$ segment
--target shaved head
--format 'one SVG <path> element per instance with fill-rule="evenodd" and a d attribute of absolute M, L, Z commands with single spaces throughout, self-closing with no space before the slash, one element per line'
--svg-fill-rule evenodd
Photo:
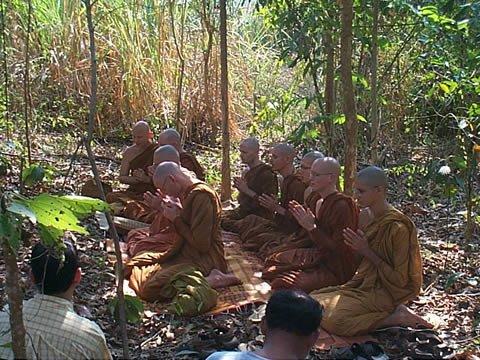
<path fill-rule="evenodd" d="M 378 167 L 374 166 L 369 166 L 364 169 L 358 172 L 357 176 L 357 180 L 365 185 L 372 187 L 376 187 L 378 186 L 382 187 L 386 189 L 388 186 L 388 179 L 386 174 L 384 170 Z"/>
<path fill-rule="evenodd" d="M 254 137 L 249 137 L 241 142 L 240 146 L 242 146 L 249 149 L 250 150 L 257 152 L 260 150 L 260 147 L 258 139 Z"/>
<path fill-rule="evenodd" d="M 286 143 L 281 143 L 276 145 L 275 145 L 271 151 L 274 152 L 274 150 L 278 154 L 282 156 L 288 157 L 293 159 L 295 157 L 296 153 L 294 147 Z"/>
<path fill-rule="evenodd" d="M 181 152 L 181 137 L 177 130 L 173 129 L 174 128 L 170 128 L 165 130 L 160 134 L 158 141 L 158 144 L 161 146 L 166 145 L 170 145 L 174 147 L 178 152 Z"/>
<path fill-rule="evenodd" d="M 310 171 L 313 163 L 316 159 L 323 158 L 324 156 L 321 152 L 317 151 L 311 151 L 303 156 L 303 157 L 300 164 L 300 168 L 297 173 L 301 176 L 303 182 L 307 185 L 309 185 L 310 179 Z"/>
<path fill-rule="evenodd" d="M 172 146 L 170 145 L 165 145 L 158 147 L 154 153 L 153 162 L 156 166 L 157 165 L 163 162 L 172 162 L 178 164 L 180 164 L 180 159 L 178 151 Z"/>
<path fill-rule="evenodd" d="M 134 135 L 139 134 L 137 135 L 146 134 L 150 132 L 151 132 L 150 128 L 147 122 L 143 121 L 138 121 L 133 127 L 132 132 Z"/>
<path fill-rule="evenodd" d="M 338 176 L 340 174 L 341 168 L 340 164 L 339 163 L 335 158 L 331 157 L 322 157 L 324 158 L 319 158 L 313 162 L 312 169 L 318 172 L 327 173 L 331 173 Z"/>
<path fill-rule="evenodd" d="M 324 155 L 324 154 L 318 151 L 311 151 L 304 155 L 302 159 L 302 163 L 304 160 L 305 162 L 310 164 L 310 166 L 312 165 L 315 160 L 326 157 Z"/>
<path fill-rule="evenodd" d="M 133 126 L 132 133 L 133 141 L 137 146 L 144 147 L 148 146 L 151 142 L 153 135 L 147 122 L 143 121 L 139 121 Z"/>

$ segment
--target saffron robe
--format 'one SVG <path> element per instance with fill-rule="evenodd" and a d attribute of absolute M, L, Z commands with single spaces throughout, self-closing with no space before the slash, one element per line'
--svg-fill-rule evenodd
<path fill-rule="evenodd" d="M 266 259 L 271 255 L 280 251 L 299 247 L 310 246 L 310 242 L 308 234 L 301 226 L 294 234 L 285 234 L 281 232 L 273 232 L 262 235 L 268 238 L 259 250 L 259 254 L 261 258 Z M 305 200 L 304 205 L 314 213 L 316 212 L 316 208 L 317 202 L 321 199 L 321 195 L 318 192 L 310 191 Z M 300 243 L 298 239 L 304 239 L 308 239 L 306 243 Z"/>
<path fill-rule="evenodd" d="M 145 251 L 139 253 L 126 263 L 126 274 L 129 278 L 129 284 L 139 297 L 147 301 L 168 300 L 176 294 L 167 285 L 171 277 L 187 266 L 193 266 L 206 277 L 213 268 L 226 273 L 227 267 L 221 237 L 219 224 L 220 220 L 221 204 L 217 194 L 204 183 L 196 183 L 186 191 L 185 199 L 182 203 L 183 208 L 180 214 L 173 223 L 174 230 L 179 235 L 170 247 L 165 251 Z"/>
<path fill-rule="evenodd" d="M 335 192 L 327 196 L 322 203 L 316 217 L 316 229 L 310 232 L 303 231 L 284 245 L 284 249 L 270 256 L 266 261 L 263 277 L 272 281 L 272 288 L 276 289 L 285 288 L 292 288 L 301 289 L 307 292 L 328 286 L 342 284 L 351 279 L 357 269 L 360 259 L 349 246 L 344 243 L 343 230 L 348 227 L 355 231 L 358 229 L 359 209 L 352 198 L 339 192 Z"/>
<path fill-rule="evenodd" d="M 179 154 L 180 156 L 180 162 L 181 166 L 195 173 L 198 179 L 202 181 L 205 181 L 205 175 L 204 171 L 202 167 L 193 154 L 187 152 L 183 152 Z"/>
<path fill-rule="evenodd" d="M 114 191 L 106 195 L 106 199 L 108 203 L 119 202 L 125 203 L 131 200 L 143 200 L 143 194 L 148 191 L 154 192 L 155 188 L 153 184 L 141 183 L 136 184 L 131 184 L 126 191 Z M 148 173 L 148 167 L 152 165 L 153 161 L 153 156 L 156 149 L 158 145 L 152 143 L 142 152 L 136 156 L 130 161 L 129 166 L 129 171 L 131 175 L 134 170 L 141 169 Z"/>
<path fill-rule="evenodd" d="M 286 216 L 276 214 L 273 220 L 269 220 L 256 215 L 249 215 L 236 223 L 242 244 L 245 249 L 252 251 L 258 251 L 264 244 L 270 240 L 269 233 L 275 232 L 279 232 L 283 234 L 290 234 L 299 229 L 299 225 L 290 213 L 288 209 L 289 201 L 295 200 L 302 204 L 305 189 L 305 185 L 297 174 L 293 174 L 286 177 L 281 184 L 280 190 L 281 192 L 280 201 L 280 205 L 286 209 Z"/>
<path fill-rule="evenodd" d="M 368 225 L 365 232 L 371 250 L 375 252 L 382 260 L 380 264 L 376 265 L 366 258 L 363 259 L 354 277 L 344 285 L 322 289 L 311 294 L 316 299 L 324 306 L 324 315 L 322 321 L 322 327 L 331 333 L 343 336 L 353 336 L 365 334 L 376 329 L 379 323 L 393 313 L 398 305 L 403 304 L 413 299 L 419 294 L 422 284 L 422 263 L 419 245 L 415 226 L 410 219 L 392 206 L 388 212 Z"/>
<path fill-rule="evenodd" d="M 237 199 L 239 204 L 239 206 L 235 209 L 224 212 L 222 218 L 222 227 L 226 230 L 235 232 L 239 229 L 235 226 L 237 220 L 240 220 L 251 214 L 253 214 L 268 219 L 272 219 L 273 215 L 269 210 L 261 206 L 257 197 L 252 198 L 240 191 Z M 276 196 L 278 192 L 278 180 L 276 175 L 272 170 L 270 166 L 261 162 L 260 164 L 248 170 L 244 175 L 244 179 L 249 189 L 255 192 L 257 196 L 265 194 Z"/>

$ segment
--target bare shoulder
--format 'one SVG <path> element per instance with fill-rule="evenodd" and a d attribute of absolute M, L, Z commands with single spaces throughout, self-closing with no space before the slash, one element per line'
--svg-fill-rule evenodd
<path fill-rule="evenodd" d="M 130 145 L 132 146 L 128 146 L 123 152 L 122 157 L 125 159 L 130 159 L 136 155 L 138 151 L 138 147 L 135 145 Z"/>

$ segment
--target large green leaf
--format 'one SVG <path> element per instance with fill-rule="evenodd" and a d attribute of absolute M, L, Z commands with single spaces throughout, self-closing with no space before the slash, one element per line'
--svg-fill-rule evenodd
<path fill-rule="evenodd" d="M 7 213 L 0 213 L 0 238 L 6 239 L 8 243 L 12 250 L 16 253 L 20 246 L 21 235 L 20 230 L 20 224 L 18 220 L 13 216 Z"/>
<path fill-rule="evenodd" d="M 23 216 L 27 217 L 31 222 L 35 224 L 36 222 L 36 216 L 34 212 L 26 206 L 23 204 L 15 201 L 6 209 L 10 212 Z"/>
<path fill-rule="evenodd" d="M 109 205 L 105 202 L 101 200 L 93 198 L 81 196 L 72 195 L 68 195 L 59 197 L 65 204 L 75 215 L 81 219 L 86 216 L 90 215 L 98 211 L 106 211 L 110 209 Z"/>
<path fill-rule="evenodd" d="M 136 297 L 128 295 L 125 295 L 125 308 L 126 318 L 127 322 L 132 323 L 137 323 L 141 321 L 143 312 L 144 310 L 144 306 L 142 302 Z M 117 296 L 109 302 L 108 307 L 110 312 L 117 322 L 119 321 L 119 302 Z"/>
<path fill-rule="evenodd" d="M 28 186 L 30 186 L 34 184 L 42 181 L 45 175 L 45 171 L 41 166 L 35 165 L 31 165 L 23 171 L 22 176 L 22 181 Z"/>

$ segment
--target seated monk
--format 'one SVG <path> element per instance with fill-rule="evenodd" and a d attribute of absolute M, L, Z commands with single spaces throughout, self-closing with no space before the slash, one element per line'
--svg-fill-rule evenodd
<path fill-rule="evenodd" d="M 258 251 L 265 242 L 269 240 L 264 235 L 273 231 L 288 234 L 294 233 L 300 226 L 289 212 L 288 205 L 290 201 L 295 200 L 302 203 L 306 186 L 302 181 L 299 175 L 295 173 L 293 162 L 295 155 L 295 151 L 293 147 L 285 143 L 281 143 L 273 147 L 271 151 L 271 161 L 272 169 L 280 174 L 282 178 L 280 185 L 280 204 L 275 196 L 263 194 L 259 197 L 259 204 L 275 214 L 273 221 L 261 217 L 257 215 L 249 215 L 235 224 L 244 248 L 253 251 Z"/>
<path fill-rule="evenodd" d="M 318 191 L 313 191 L 310 185 L 310 170 L 313 163 L 316 159 L 325 157 L 322 153 L 317 151 L 312 151 L 306 154 L 305 154 L 300 163 L 300 168 L 297 173 L 301 177 L 302 181 L 307 187 L 304 192 L 303 204 L 314 213 L 316 212 L 316 204 L 322 198 Z M 298 238 L 299 233 L 305 233 L 304 228 L 299 228 L 294 234 L 285 234 L 281 232 L 271 232 L 263 234 L 262 236 L 265 240 L 258 253 L 262 259 L 265 259 L 272 254 L 276 252 L 278 247 L 282 247 L 286 243 L 290 242 L 292 238 L 294 239 Z"/>
<path fill-rule="evenodd" d="M 330 287 L 311 293 L 323 306 L 325 311 L 321 326 L 331 333 L 343 336 L 353 336 L 365 334 L 376 329 L 393 326 L 431 327 L 430 324 L 403 305 L 418 295 L 422 285 L 422 264 L 415 226 L 409 218 L 393 207 L 386 201 L 387 177 L 382 169 L 371 166 L 359 171 L 355 185 L 359 206 L 370 208 L 373 218 L 366 228 L 365 233 L 359 230 L 344 229 L 345 244 L 364 257 L 357 272 L 351 280 L 342 286 Z"/>
<path fill-rule="evenodd" d="M 127 148 L 123 153 L 120 168 L 120 175 L 118 179 L 121 183 L 128 184 L 129 188 L 125 191 L 115 191 L 106 195 L 106 199 L 108 203 L 119 202 L 125 203 L 129 200 L 141 200 L 145 191 L 154 191 L 154 187 L 150 181 L 150 178 L 146 175 L 148 167 L 152 164 L 153 159 L 153 155 L 157 145 L 152 143 L 153 134 L 150 129 L 149 125 L 144 121 L 139 121 L 134 126 L 132 132 L 134 145 Z"/>
<path fill-rule="evenodd" d="M 260 148 L 258 140 L 252 137 L 246 139 L 240 143 L 240 157 L 242 162 L 248 166 L 248 170 L 240 177 L 234 178 L 234 187 L 239 191 L 238 200 L 239 206 L 235 209 L 224 212 L 222 218 L 222 226 L 225 230 L 236 231 L 235 224 L 236 220 L 240 220 L 251 214 L 257 215 L 264 218 L 271 219 L 274 214 L 266 208 L 260 205 L 258 198 L 263 194 L 276 195 L 278 192 L 278 180 L 276 175 L 270 166 L 262 162 L 259 157 L 259 152 Z"/>
<path fill-rule="evenodd" d="M 126 273 L 129 278 L 129 284 L 139 297 L 147 301 L 167 300 L 176 295 L 165 290 L 171 277 L 187 266 L 193 266 L 205 276 L 212 275 L 212 271 L 226 273 L 227 267 L 220 232 L 220 219 L 221 205 L 217 194 L 205 184 L 173 162 L 164 162 L 157 167 L 153 179 L 155 185 L 164 197 L 157 196 L 156 201 L 162 201 L 163 214 L 173 225 L 174 230 L 177 235 L 175 241 L 165 251 L 144 251 L 133 257 L 126 265 Z"/>
<path fill-rule="evenodd" d="M 143 200 L 129 200 L 125 205 L 122 215 L 127 218 L 146 223 L 152 223 L 158 212 L 150 207 L 147 200 L 145 200 L 145 195 L 146 195 L 152 192 L 146 192 Z M 152 176 L 157 166 L 163 162 L 170 161 L 179 164 L 180 159 L 178 151 L 172 146 L 168 145 L 160 146 L 155 150 L 153 158 L 153 164 L 148 167 L 147 171 L 147 175 L 151 184 L 153 184 Z M 149 200 L 152 197 L 147 196 Z M 156 234 L 155 230 L 152 234 Z"/>
<path fill-rule="evenodd" d="M 174 129 L 170 128 L 163 131 L 160 135 L 158 141 L 158 145 L 171 145 L 179 152 L 180 156 L 180 162 L 181 166 L 195 173 L 198 179 L 205 182 L 205 175 L 204 171 L 202 167 L 193 154 L 186 152 L 183 148 L 181 144 L 181 135 Z"/>
<path fill-rule="evenodd" d="M 311 169 L 311 186 L 313 191 L 319 193 L 323 199 L 317 203 L 316 215 L 309 209 L 295 202 L 290 203 L 290 209 L 293 215 L 305 231 L 300 233 L 276 253 L 267 258 L 263 277 L 268 280 L 272 280 L 272 289 L 289 288 L 297 288 L 308 292 L 328 286 L 342 284 L 351 279 L 356 270 L 360 260 L 358 255 L 344 243 L 343 230 L 347 228 L 357 229 L 359 213 L 357 206 L 352 198 L 339 192 L 336 187 L 340 170 L 340 166 L 336 159 L 327 157 L 315 160 Z"/>

